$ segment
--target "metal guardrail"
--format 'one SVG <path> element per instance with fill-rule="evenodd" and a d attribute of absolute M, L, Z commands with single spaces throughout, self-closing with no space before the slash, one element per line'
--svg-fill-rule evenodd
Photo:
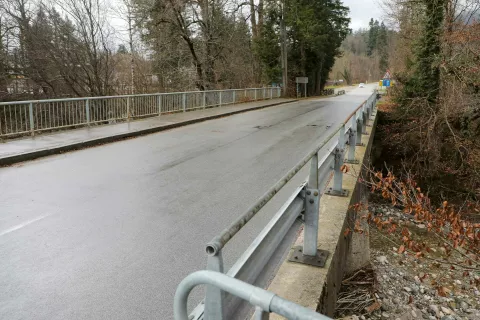
<path fill-rule="evenodd" d="M 263 320 L 268 319 L 269 313 L 276 313 L 289 319 L 308 320 L 327 320 L 331 319 L 314 311 L 284 299 L 266 290 L 254 286 L 228 276 L 221 273 L 209 271 L 198 271 L 185 278 L 179 285 L 176 292 L 174 300 L 174 310 L 175 320 L 189 320 L 187 309 L 188 296 L 193 288 L 201 284 L 205 284 L 216 287 L 249 302 L 255 306 L 257 315 L 256 320 Z"/>
<path fill-rule="evenodd" d="M 25 101 L 0 102 L 0 137 L 27 135 L 50 130 L 113 123 L 137 118 L 157 116 L 168 113 L 181 112 L 214 107 L 218 107 L 231 104 L 277 98 L 281 96 L 281 88 L 275 87 L 255 88 L 168 93 L 92 97 Z"/>
<path fill-rule="evenodd" d="M 225 245 L 310 161 L 311 165 L 309 177 L 303 184 L 296 188 L 294 192 L 247 249 L 234 264 L 226 274 L 227 277 L 233 278 L 250 284 L 254 283 L 298 217 L 304 212 L 304 241 L 303 246 L 300 250 L 306 260 L 311 259 L 315 260 L 320 259 L 321 252 L 317 249 L 318 225 L 318 218 L 320 199 L 323 193 L 341 196 L 347 192 L 342 187 L 343 176 L 342 167 L 346 163 L 359 163 L 355 158 L 356 147 L 361 145 L 362 134 L 366 134 L 366 127 L 376 105 L 376 91 L 363 103 L 331 134 L 309 153 L 293 168 L 286 174 L 234 222 L 211 240 L 206 246 L 207 260 L 207 270 L 224 274 L 222 252 Z M 238 292 L 226 296 L 222 290 L 233 293 L 222 286 L 220 280 L 216 282 L 203 282 L 207 284 L 205 300 L 194 309 L 189 319 L 221 320 L 230 318 L 240 302 Z M 318 152 L 324 148 L 329 148 L 327 154 L 319 161 Z M 333 171 L 333 187 L 327 190 L 325 188 L 331 176 Z M 268 315 L 262 314 L 262 318 L 257 314 L 258 319 L 268 319 Z M 264 307 L 263 311 L 269 312 Z"/>

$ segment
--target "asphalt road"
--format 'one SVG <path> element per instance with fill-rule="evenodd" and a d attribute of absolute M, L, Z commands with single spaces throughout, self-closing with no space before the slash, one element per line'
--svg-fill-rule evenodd
<path fill-rule="evenodd" d="M 372 87 L 354 90 L 343 96 L 328 99 L 303 101 L 205 122 L 159 133 L 97 147 L 49 157 L 0 169 L 0 319 L 172 319 L 173 294 L 179 282 L 189 273 L 204 268 L 206 263 L 205 244 L 245 210 L 337 125 L 371 94 Z M 283 198 L 305 175 L 298 178 L 271 204 L 256 217 L 224 250 L 227 269 L 245 249 L 282 203 Z M 198 289 L 192 298 L 192 305 L 200 299 L 202 293 Z"/>

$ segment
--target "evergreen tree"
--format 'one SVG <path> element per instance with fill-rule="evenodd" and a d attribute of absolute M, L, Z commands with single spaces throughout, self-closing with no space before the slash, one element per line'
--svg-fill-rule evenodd
<path fill-rule="evenodd" d="M 377 42 L 376 46 L 378 51 L 380 60 L 379 61 L 379 68 L 382 73 L 388 69 L 388 40 L 387 29 L 384 23 L 382 22 L 380 26 L 378 31 Z"/>

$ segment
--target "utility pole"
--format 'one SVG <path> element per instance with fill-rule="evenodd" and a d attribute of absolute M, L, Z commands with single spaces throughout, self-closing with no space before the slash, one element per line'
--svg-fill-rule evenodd
<path fill-rule="evenodd" d="M 285 0 L 281 0 L 281 19 L 280 23 L 281 41 L 281 60 L 282 70 L 283 90 L 283 94 L 285 97 L 287 93 L 288 81 L 288 61 L 287 52 L 286 35 L 285 16 L 284 1 L 287 1 Z"/>

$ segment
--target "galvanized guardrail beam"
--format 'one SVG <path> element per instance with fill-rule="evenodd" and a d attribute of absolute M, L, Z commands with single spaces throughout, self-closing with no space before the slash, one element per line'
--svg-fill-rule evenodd
<path fill-rule="evenodd" d="M 326 185 L 333 172 L 334 182 L 333 190 L 342 190 L 344 154 L 346 147 L 345 141 L 348 141 L 348 161 L 354 161 L 356 147 L 361 145 L 362 132 L 366 131 L 366 126 L 375 106 L 376 94 L 375 92 L 361 105 L 321 143 L 305 156 L 259 199 L 230 225 L 206 245 L 207 261 L 207 269 L 216 272 L 223 270 L 222 251 L 225 245 L 311 160 L 310 174 L 304 183 L 298 187 L 272 219 L 227 273 L 230 277 L 253 284 L 298 217 L 304 212 L 304 245 L 295 249 L 289 258 L 290 261 L 320 266 L 325 262 L 329 252 L 319 251 L 317 245 L 319 204 Z M 222 320 L 228 317 L 232 311 L 239 303 L 238 298 L 230 294 L 224 295 L 222 288 L 208 283 L 205 302 L 197 306 L 190 316 L 191 319 Z M 325 157 L 319 161 L 318 152 L 325 147 L 330 148 Z M 266 316 L 264 310 L 255 316 L 259 319 Z"/>

